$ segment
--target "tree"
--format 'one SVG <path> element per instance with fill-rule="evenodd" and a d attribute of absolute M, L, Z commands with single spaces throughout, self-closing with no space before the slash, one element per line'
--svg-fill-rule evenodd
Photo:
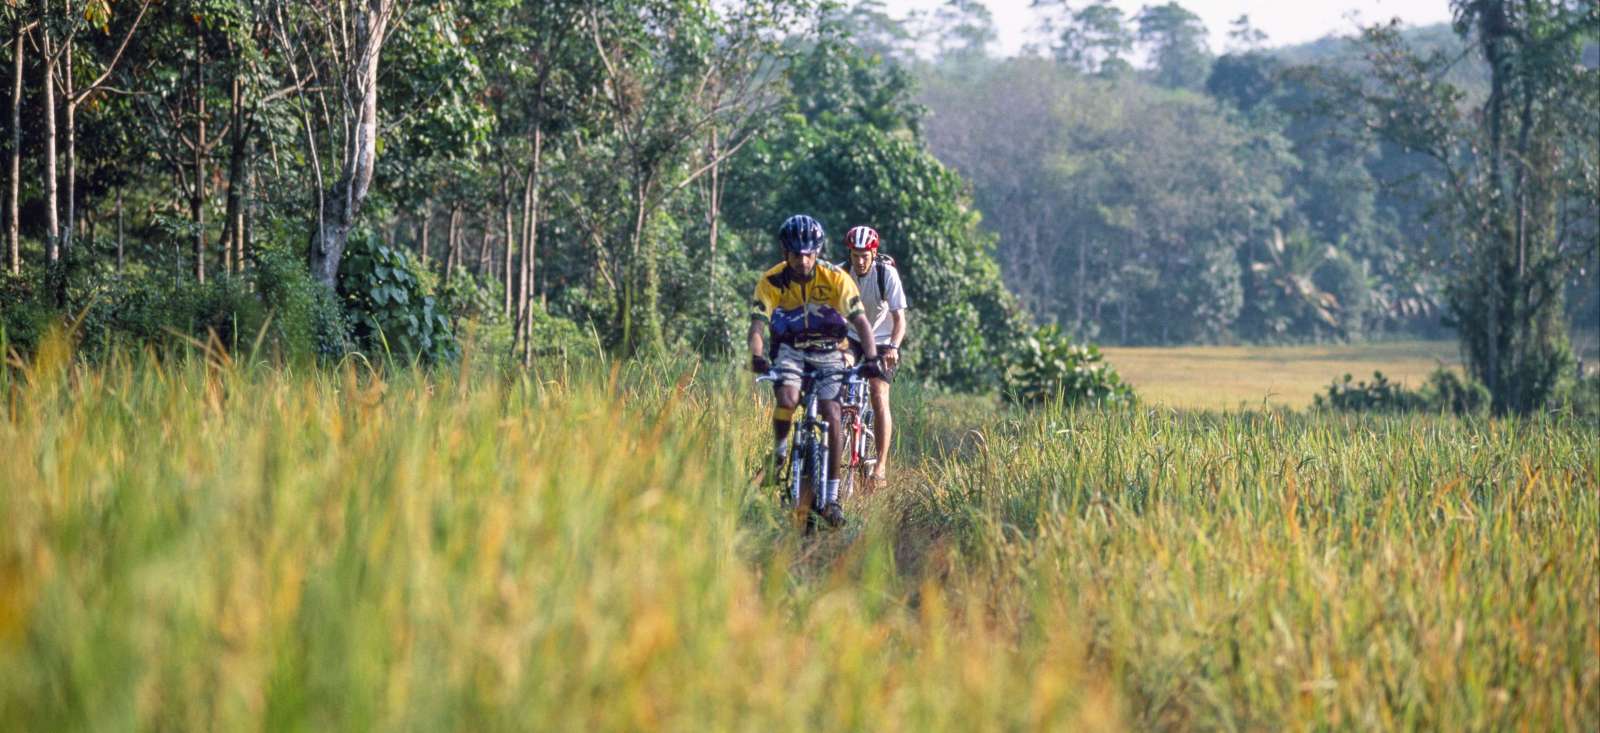
<path fill-rule="evenodd" d="M 1570 360 L 1563 305 L 1567 270 L 1596 248 L 1600 210 L 1600 70 L 1579 63 L 1584 41 L 1600 36 L 1600 6 L 1582 2 L 1520 3 L 1507 0 L 1458 0 L 1452 3 L 1457 34 L 1472 38 L 1491 70 L 1489 95 L 1469 111 L 1463 91 L 1442 77 L 1453 60 L 1437 53 L 1422 58 L 1408 50 L 1392 25 L 1368 28 L 1362 36 L 1382 88 L 1376 93 L 1352 87 L 1351 96 L 1365 101 L 1368 123 L 1392 142 L 1428 155 L 1443 173 L 1444 185 L 1437 202 L 1447 214 L 1454 246 L 1447 252 L 1455 273 L 1446 295 L 1471 371 L 1491 391 L 1494 411 L 1525 413 L 1541 407 Z"/>
<path fill-rule="evenodd" d="M 1024 333 L 1027 320 L 1002 282 L 993 254 L 994 238 L 980 229 L 963 180 L 931 155 L 917 135 L 919 108 L 902 97 L 909 93 L 903 75 L 850 47 L 847 36 L 827 33 L 790 72 L 794 93 L 780 127 L 771 137 L 757 141 L 740 161 L 740 174 L 728 187 L 738 199 L 729 209 L 739 228 L 762 233 L 748 265 L 754 273 L 771 266 L 777 255 L 770 232 L 789 214 L 804 212 L 818 217 L 834 236 L 859 223 L 875 226 L 900 267 L 914 319 L 905 354 L 921 380 L 961 389 L 997 388 L 1011 355 Z"/>
<path fill-rule="evenodd" d="M 316 199 L 308 259 L 314 276 L 331 289 L 335 285 L 343 251 L 369 192 L 375 166 L 379 128 L 379 72 L 381 55 L 398 11 L 396 0 L 310 0 L 303 2 L 272 0 L 272 28 L 279 50 L 287 60 L 292 86 L 313 89 L 314 101 L 298 96 L 307 152 L 312 162 Z M 331 151 L 325 165 L 322 150 Z"/>
<path fill-rule="evenodd" d="M 613 214 L 627 217 L 607 240 L 611 271 L 617 274 L 615 344 L 623 354 L 657 351 L 664 345 L 659 306 L 660 285 L 659 252 L 650 237 L 654 218 L 669 197 L 699 179 L 719 161 L 736 154 L 755 134 L 778 101 L 773 63 L 782 59 L 779 31 L 793 21 L 800 6 L 788 0 L 770 0 L 735 6 L 722 15 L 711 7 L 683 0 L 656 0 L 641 7 L 594 6 L 584 19 L 603 70 L 599 85 L 607 122 L 615 133 L 602 145 L 592 145 L 589 152 L 603 155 L 598 163 L 616 179 L 610 186 L 622 188 Z M 729 130 L 716 158 L 691 164 L 687 158 L 712 128 Z M 705 90 L 712 84 L 722 87 L 714 106 L 702 107 Z"/>
<path fill-rule="evenodd" d="M 939 55 L 942 60 L 956 62 L 969 62 L 984 59 L 998 36 L 990 9 L 976 0 L 947 0 L 934 15 L 934 22 L 938 30 Z"/>
<path fill-rule="evenodd" d="M 21 184 L 22 121 L 21 114 L 23 102 L 24 53 L 28 34 L 38 21 L 27 18 L 20 7 L 7 5 L 0 16 L 6 18 L 13 30 L 12 35 L 13 81 L 12 85 L 9 148 L 10 159 L 7 204 L 8 268 L 12 274 L 19 274 L 21 270 L 19 235 L 19 192 Z"/>
<path fill-rule="evenodd" d="M 1134 38 L 1121 9 L 1107 0 L 1098 1 L 1072 12 L 1070 23 L 1060 33 L 1056 55 L 1059 60 L 1084 72 L 1110 78 L 1117 78 L 1132 73 L 1132 66 L 1125 58 L 1132 50 Z"/>
<path fill-rule="evenodd" d="M 1174 1 L 1159 6 L 1144 6 L 1136 17 L 1138 41 L 1146 48 L 1155 73 L 1155 82 L 1169 88 L 1199 89 L 1207 78 L 1210 55 L 1206 41 L 1207 30 L 1200 18 Z"/>

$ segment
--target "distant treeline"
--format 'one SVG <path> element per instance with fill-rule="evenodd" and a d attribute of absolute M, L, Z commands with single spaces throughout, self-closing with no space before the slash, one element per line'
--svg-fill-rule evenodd
<path fill-rule="evenodd" d="M 1076 4 L 1059 21 L 1056 42 L 1010 59 L 996 59 L 953 40 L 935 60 L 920 60 L 896 44 L 893 21 L 878 17 L 878 49 L 914 69 L 922 84 L 917 100 L 931 110 L 925 127 L 932 151 L 969 181 L 986 230 L 998 234 L 998 254 L 1007 282 L 1032 312 L 1086 338 L 1126 344 L 1244 341 L 1263 343 L 1445 335 L 1452 320 L 1444 290 L 1452 277 L 1455 224 L 1438 201 L 1449 174 L 1423 151 L 1402 146 L 1371 128 L 1350 88 L 1376 84 L 1365 43 L 1342 37 L 1288 48 L 1264 48 L 1244 17 L 1234 24 L 1234 50 L 1213 57 L 1199 19 L 1173 3 L 1125 19 L 1110 3 Z M 1419 54 L 1450 60 L 1441 77 L 1481 104 L 1491 90 L 1483 54 L 1445 25 L 1402 32 L 1403 42 Z M 1600 323 L 1600 283 L 1594 247 L 1566 279 L 1567 312 L 1575 325 L 1592 330 Z M 981 38 L 982 15 L 968 15 L 964 38 Z M 1128 63 L 1138 51 L 1150 60 L 1144 69 Z"/>

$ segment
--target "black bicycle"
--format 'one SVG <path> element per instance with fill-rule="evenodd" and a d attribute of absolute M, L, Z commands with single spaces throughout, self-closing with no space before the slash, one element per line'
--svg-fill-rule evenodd
<path fill-rule="evenodd" d="M 787 461 L 779 473 L 780 503 L 801 512 L 807 507 L 818 509 L 816 499 L 822 492 L 830 463 L 829 426 L 818 408 L 819 399 L 814 388 L 819 381 L 842 377 L 841 396 L 855 399 L 855 425 L 859 428 L 862 402 L 870 420 L 870 401 L 866 397 L 866 380 L 859 375 L 860 365 L 843 369 L 807 367 L 802 375 L 800 408 L 797 412 L 797 420 L 789 434 L 790 447 Z M 856 430 L 847 436 L 853 438 L 846 448 L 853 454 L 862 447 L 860 435 L 871 435 L 870 424 L 865 431 Z M 774 370 L 755 377 L 757 382 L 779 382 L 782 376 Z M 870 464 L 861 471 L 847 471 L 847 475 L 858 473 L 864 477 L 870 470 Z M 840 482 L 840 499 L 848 497 L 844 481 Z M 873 450 L 869 436 L 864 448 Z M 847 430 L 852 430 L 851 423 L 842 423 Z"/>

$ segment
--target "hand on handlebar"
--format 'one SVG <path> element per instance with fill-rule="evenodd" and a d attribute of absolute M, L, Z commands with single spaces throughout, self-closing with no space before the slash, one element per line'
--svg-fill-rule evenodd
<path fill-rule="evenodd" d="M 770 371 L 771 367 L 771 361 L 764 356 L 759 354 L 751 356 L 751 361 L 750 368 L 753 373 L 760 375 Z"/>

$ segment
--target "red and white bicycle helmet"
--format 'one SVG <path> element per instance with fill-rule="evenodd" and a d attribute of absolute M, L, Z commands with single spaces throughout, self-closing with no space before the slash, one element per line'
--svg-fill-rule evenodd
<path fill-rule="evenodd" d="M 848 230 L 844 237 L 844 242 L 847 249 L 854 251 L 875 251 L 879 248 L 880 240 L 878 233 L 869 226 L 857 226 Z"/>

